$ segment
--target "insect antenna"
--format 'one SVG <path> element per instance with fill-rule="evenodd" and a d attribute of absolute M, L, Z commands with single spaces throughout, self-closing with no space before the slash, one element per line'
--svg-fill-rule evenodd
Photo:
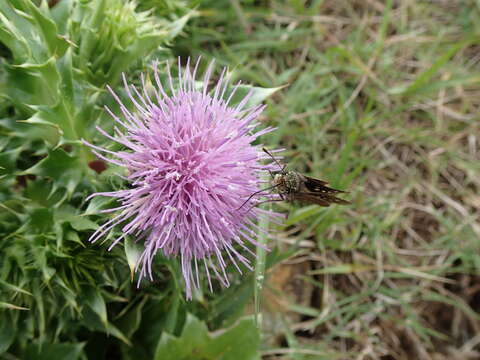
<path fill-rule="evenodd" d="M 260 190 L 255 192 L 248 197 L 237 210 L 239 210 L 254 196 L 262 192 L 270 190 L 278 186 L 278 184 L 276 184 L 274 185 Z"/>
<path fill-rule="evenodd" d="M 282 166 L 278 161 L 267 149 L 263 147 L 262 150 L 269 155 L 276 164 L 281 168 L 281 172 L 283 172 L 285 170 L 286 166 L 286 164 Z"/>

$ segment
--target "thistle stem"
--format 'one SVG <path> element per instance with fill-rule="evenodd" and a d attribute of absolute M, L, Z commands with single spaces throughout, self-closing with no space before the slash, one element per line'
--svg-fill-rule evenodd
<path fill-rule="evenodd" d="M 256 251 L 255 283 L 254 291 L 255 324 L 256 322 L 257 328 L 261 326 L 260 308 L 261 302 L 261 296 L 263 288 L 265 276 L 266 260 L 266 254 L 267 236 L 269 225 L 269 219 L 266 214 L 262 213 L 259 219 L 259 227 L 265 230 L 265 232 L 258 232 L 258 236 L 257 239 L 258 243 L 266 246 L 257 246 Z M 260 206 L 262 209 L 268 211 L 271 206 L 269 203 L 266 203 Z"/>

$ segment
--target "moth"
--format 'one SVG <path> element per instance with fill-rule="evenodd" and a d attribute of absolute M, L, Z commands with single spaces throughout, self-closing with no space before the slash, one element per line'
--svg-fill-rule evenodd
<path fill-rule="evenodd" d="M 260 193 L 270 190 L 275 190 L 281 198 L 274 200 L 273 199 L 264 201 L 265 202 L 278 201 L 297 202 L 305 204 L 315 204 L 321 206 L 327 207 L 333 204 L 347 205 L 352 203 L 336 196 L 338 194 L 347 192 L 327 186 L 328 182 L 307 176 L 295 171 L 286 170 L 286 164 L 282 166 L 267 149 L 263 148 L 263 151 L 267 153 L 281 169 L 280 171 L 270 172 L 272 179 L 272 186 L 252 194 L 244 203 L 240 208 L 254 196 Z"/>

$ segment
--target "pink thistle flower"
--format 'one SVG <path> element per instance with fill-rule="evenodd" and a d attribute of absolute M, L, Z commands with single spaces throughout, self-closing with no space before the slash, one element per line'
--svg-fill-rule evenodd
<path fill-rule="evenodd" d="M 204 267 L 211 291 L 212 287 L 210 269 L 225 287 L 230 283 L 226 272 L 227 258 L 241 274 L 240 263 L 251 270 L 251 261 L 239 252 L 240 248 L 255 256 L 245 243 L 261 246 L 255 241 L 256 219 L 260 213 L 272 214 L 253 207 L 258 200 L 252 199 L 242 206 L 249 196 L 264 187 L 261 177 L 273 165 L 262 165 L 259 161 L 265 158 L 260 145 L 251 144 L 260 136 L 268 132 L 273 128 L 254 131 L 258 124 L 256 120 L 265 107 L 261 105 L 244 109 L 250 97 L 246 96 L 239 104 L 234 106 L 229 104 L 240 84 L 236 85 L 225 100 L 228 84 L 225 80 L 225 68 L 212 93 L 207 90 L 213 67 L 211 63 L 204 76 L 202 90 L 196 90 L 195 78 L 199 62 L 197 62 L 192 73 L 188 64 L 182 75 L 179 64 L 178 86 L 174 88 L 172 76 L 168 67 L 170 96 L 164 89 L 160 80 L 156 62 L 154 68 L 155 90 L 149 95 L 142 75 L 142 90 L 128 85 L 123 75 L 124 86 L 135 110 L 129 111 L 112 89 L 108 88 L 120 107 L 124 119 L 115 115 L 110 109 L 105 108 L 122 130 L 116 127 L 114 136 L 97 127 L 98 131 L 110 140 L 122 145 L 128 150 L 115 152 L 87 143 L 99 158 L 128 170 L 127 180 L 131 188 L 117 191 L 95 193 L 89 197 L 104 196 L 116 198 L 122 205 L 104 212 L 120 211 L 117 215 L 100 227 L 88 240 L 94 242 L 123 222 L 122 233 L 110 246 L 109 250 L 128 235 L 136 235 L 137 241 L 143 240 L 144 250 L 135 267 L 141 267 L 139 281 L 145 276 L 153 280 L 152 267 L 154 257 L 159 250 L 167 257 L 180 256 L 187 298 L 192 298 L 192 288 L 199 288 L 199 270 Z"/>

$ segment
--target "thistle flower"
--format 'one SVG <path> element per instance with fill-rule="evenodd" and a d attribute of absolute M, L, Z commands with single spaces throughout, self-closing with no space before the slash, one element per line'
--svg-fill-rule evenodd
<path fill-rule="evenodd" d="M 98 131 L 107 138 L 124 146 L 126 151 L 115 152 L 87 143 L 99 158 L 126 169 L 129 188 L 117 191 L 95 193 L 90 196 L 104 196 L 116 198 L 122 205 L 104 212 L 119 211 L 117 215 L 103 225 L 90 237 L 90 241 L 95 242 L 117 225 L 122 224 L 122 235 L 112 242 L 109 250 L 128 235 L 133 235 L 144 244 L 144 250 L 138 261 L 136 268 L 140 268 L 139 282 L 144 276 L 153 279 L 152 266 L 154 257 L 159 250 L 167 257 L 180 257 L 187 298 L 192 298 L 192 288 L 200 288 L 199 271 L 204 267 L 212 291 L 211 276 L 215 275 L 225 287 L 230 283 L 226 272 L 227 258 L 241 274 L 240 263 L 251 270 L 250 260 L 239 252 L 241 248 L 255 256 L 246 243 L 260 246 L 255 240 L 256 219 L 262 210 L 254 207 L 256 199 L 243 203 L 250 195 L 264 187 L 261 178 L 271 165 L 261 165 L 260 160 L 264 158 L 260 145 L 251 144 L 260 136 L 272 130 L 271 128 L 255 131 L 258 124 L 256 120 L 265 107 L 260 105 L 245 109 L 249 96 L 233 107 L 230 103 L 240 83 L 228 94 L 225 68 L 212 92 L 207 89 L 213 68 L 211 63 L 203 77 L 203 88 L 197 91 L 195 79 L 199 61 L 192 71 L 188 63 L 183 75 L 179 64 L 178 86 L 174 87 L 169 67 L 168 72 L 170 95 L 165 91 L 160 80 L 156 62 L 154 68 L 155 89 L 149 95 L 143 74 L 141 78 L 143 90 L 128 85 L 124 75 L 123 80 L 126 91 L 135 111 L 130 111 L 112 90 L 108 88 L 120 106 L 123 120 L 106 107 L 106 111 L 122 129 L 116 128 L 113 136 L 97 126 Z"/>

